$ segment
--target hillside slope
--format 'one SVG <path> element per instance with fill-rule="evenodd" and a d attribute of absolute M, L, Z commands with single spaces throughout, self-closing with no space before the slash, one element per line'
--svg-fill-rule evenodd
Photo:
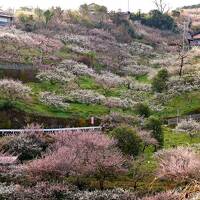
<path fill-rule="evenodd" d="M 83 125 L 87 125 L 89 117 L 94 116 L 98 118 L 113 112 L 117 112 L 135 116 L 137 114 L 136 108 L 139 103 L 147 104 L 156 116 L 159 110 L 161 117 L 171 117 L 175 116 L 177 112 L 177 108 L 173 103 L 180 95 L 192 92 L 197 91 L 200 84 L 199 69 L 199 50 L 192 50 L 187 53 L 187 57 L 185 61 L 184 74 L 181 78 L 178 77 L 179 65 L 180 60 L 176 51 L 171 44 L 179 41 L 180 35 L 167 31 L 162 31 L 142 25 L 138 22 L 133 22 L 129 20 L 125 20 L 126 22 L 135 33 L 135 37 L 127 42 L 123 42 L 118 36 L 119 30 L 123 23 L 117 26 L 113 23 L 109 22 L 112 29 L 106 30 L 99 28 L 88 27 L 82 24 L 76 23 L 66 24 L 64 29 L 57 31 L 40 29 L 31 34 L 14 28 L 10 29 L 4 28 L 0 28 L 1 62 L 1 77 L 18 79 L 31 89 L 30 99 L 15 98 L 8 109 L 7 102 L 10 96 L 1 94 L 1 110 L 12 109 L 22 112 L 28 113 L 30 120 L 34 116 L 52 117 L 64 119 L 74 119 L 75 121 L 69 125 L 76 125 L 80 122 Z M 168 70 L 170 74 L 167 90 L 160 94 L 153 92 L 151 86 L 152 80 L 159 70 L 164 68 Z M 183 101 L 180 108 L 180 114 L 186 114 L 198 110 L 200 107 L 196 104 L 189 109 L 185 109 L 186 102 Z M 2 126 L 8 126 L 13 123 L 11 118 L 2 122 Z M 27 123 L 26 119 L 22 124 Z M 196 94 L 198 99 L 198 91 Z"/>

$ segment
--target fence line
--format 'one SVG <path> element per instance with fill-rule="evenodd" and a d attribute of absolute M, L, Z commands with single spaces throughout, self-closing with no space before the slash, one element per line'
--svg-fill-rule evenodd
<path fill-rule="evenodd" d="M 97 126 L 93 127 L 86 127 L 70 128 L 63 128 L 47 129 L 0 129 L 0 135 L 10 135 L 23 133 L 34 132 L 42 132 L 52 134 L 63 132 L 74 132 L 81 131 L 85 132 L 92 131 L 101 131 L 102 127 L 100 126 Z"/>
<path fill-rule="evenodd" d="M 192 119 L 198 121 L 200 121 L 200 114 L 190 114 L 192 115 L 182 116 L 178 117 L 169 119 L 166 121 L 168 121 L 168 125 L 177 125 L 177 122 L 180 122 L 182 120 L 187 120 Z"/>

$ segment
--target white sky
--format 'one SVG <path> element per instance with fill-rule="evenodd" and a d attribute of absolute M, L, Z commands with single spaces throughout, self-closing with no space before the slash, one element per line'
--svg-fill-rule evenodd
<path fill-rule="evenodd" d="M 127 11 L 128 9 L 128 0 L 0 0 L 0 5 L 4 8 L 17 8 L 22 6 L 33 7 L 37 7 L 37 6 L 44 9 L 47 8 L 54 6 L 59 6 L 63 8 L 64 9 L 77 9 L 81 4 L 88 3 L 86 4 L 93 3 L 93 2 L 101 5 L 105 5 L 109 10 L 115 10 L 122 9 L 123 11 Z M 130 2 L 130 11 L 135 11 L 139 9 L 146 12 L 154 8 L 153 0 L 129 0 Z M 175 8 L 180 7 L 185 5 L 189 5 L 196 4 L 200 3 L 200 0 L 166 0 L 170 8 Z"/>

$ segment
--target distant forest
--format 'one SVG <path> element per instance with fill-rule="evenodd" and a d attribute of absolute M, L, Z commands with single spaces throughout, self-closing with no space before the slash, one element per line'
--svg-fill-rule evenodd
<path fill-rule="evenodd" d="M 197 5 L 185 6 L 184 5 L 183 9 L 189 9 L 200 8 L 200 4 L 195 4 Z"/>

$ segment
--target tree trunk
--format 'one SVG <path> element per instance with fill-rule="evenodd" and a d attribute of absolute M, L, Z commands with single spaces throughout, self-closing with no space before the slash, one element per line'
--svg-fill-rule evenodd
<path fill-rule="evenodd" d="M 145 144 L 142 151 L 144 153 L 145 150 L 147 145 Z"/>
<path fill-rule="evenodd" d="M 104 188 L 104 179 L 100 179 L 99 182 L 100 191 L 101 190 L 105 189 Z"/>
<path fill-rule="evenodd" d="M 79 177 L 77 177 L 76 180 L 76 185 L 80 191 L 81 190 L 84 188 L 84 184 L 83 183 Z"/>
<path fill-rule="evenodd" d="M 157 152 L 157 147 L 158 146 L 154 145 L 154 152 Z"/>
<path fill-rule="evenodd" d="M 180 78 L 182 75 L 184 63 L 184 57 L 181 57 L 181 62 L 180 67 L 179 74 Z"/>
<path fill-rule="evenodd" d="M 134 184 L 134 190 L 138 189 L 137 188 L 137 181 L 135 181 Z"/>

